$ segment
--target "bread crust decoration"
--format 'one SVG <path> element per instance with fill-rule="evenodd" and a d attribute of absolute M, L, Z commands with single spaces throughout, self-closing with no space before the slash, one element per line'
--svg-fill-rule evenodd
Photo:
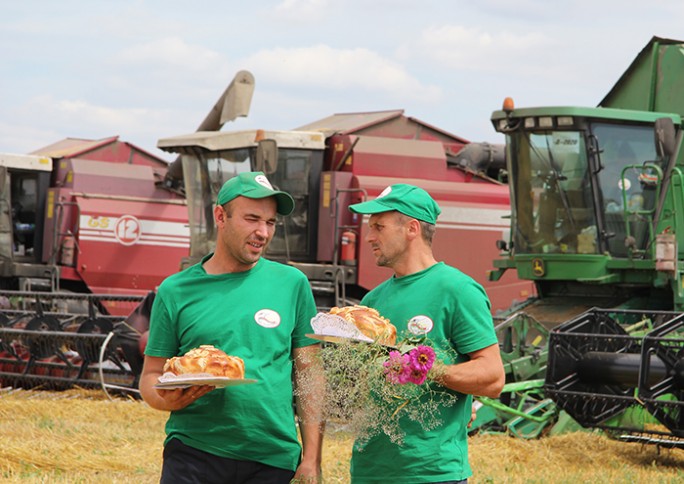
<path fill-rule="evenodd" d="M 163 368 L 164 373 L 169 372 L 178 376 L 182 375 L 207 374 L 219 377 L 226 377 L 234 379 L 244 379 L 245 369 L 244 362 L 240 357 L 227 355 L 225 352 L 211 345 L 201 345 L 200 347 L 189 350 L 185 355 L 181 356 L 173 357 L 167 360 Z"/>
<path fill-rule="evenodd" d="M 341 317 L 347 321 L 354 324 L 361 333 L 371 339 L 381 344 L 391 346 L 395 346 L 397 334 L 396 327 L 386 318 L 382 317 L 376 309 L 359 305 L 339 307 L 331 307 L 329 314 Z"/>

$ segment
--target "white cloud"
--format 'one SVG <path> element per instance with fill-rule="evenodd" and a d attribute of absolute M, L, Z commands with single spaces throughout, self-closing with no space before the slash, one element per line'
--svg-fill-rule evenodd
<path fill-rule="evenodd" d="M 177 111 L 173 117 L 168 109 L 131 108 L 127 107 L 117 108 L 89 103 L 80 99 L 56 99 L 50 96 L 37 96 L 14 108 L 11 113 L 15 122 L 12 126 L 0 127 L 0 143 L 3 151 L 23 153 L 32 151 L 65 138 L 101 139 L 112 136 L 120 136 L 121 141 L 128 141 L 148 151 L 154 151 L 157 139 L 179 133 Z M 165 157 L 156 151 L 157 156 Z"/>
<path fill-rule="evenodd" d="M 215 68 L 219 64 L 220 56 L 216 51 L 205 47 L 189 44 L 179 37 L 164 37 L 147 43 L 125 48 L 114 59 L 122 63 L 143 65 L 147 68 L 157 65 L 163 65 L 173 69 L 199 71 Z"/>
<path fill-rule="evenodd" d="M 122 0 L 118 2 L 63 1 L 58 3 L 41 0 L 39 9 L 31 2 L 8 2 L 0 22 L 0 42 L 14 47 L 0 51 L 4 67 L 0 103 L 0 150 L 25 152 L 66 137 L 99 138 L 116 135 L 145 149 L 153 149 L 159 138 L 194 131 L 238 70 L 249 69 L 257 80 L 250 116 L 225 129 L 241 129 L 245 124 L 274 129 L 292 128 L 340 112 L 404 109 L 408 115 L 470 139 L 493 137 L 489 116 L 505 96 L 513 96 L 520 106 L 552 104 L 595 105 L 653 35 L 680 39 L 682 0 L 658 0 L 648 3 L 625 0 L 559 2 L 491 0 L 476 2 L 389 0 L 333 2 L 326 0 L 268 0 L 261 2 L 219 2 L 211 7 L 173 0 Z"/>
<path fill-rule="evenodd" d="M 273 9 L 273 16 L 278 17 L 280 20 L 293 21 L 300 23 L 309 23 L 313 21 L 319 20 L 331 14 L 330 4 L 329 0 L 284 0 Z"/>
<path fill-rule="evenodd" d="M 544 58 L 541 54 L 552 48 L 554 42 L 543 34 L 534 32 L 527 32 L 520 35 L 505 31 L 492 33 L 479 28 L 471 28 L 458 25 L 442 25 L 425 28 L 417 41 L 417 45 L 410 49 L 404 46 L 404 50 L 412 51 L 414 57 L 426 56 L 435 61 L 463 71 L 503 71 L 503 68 L 518 65 L 539 65 Z"/>
<path fill-rule="evenodd" d="M 326 45 L 290 49 L 282 48 L 260 51 L 245 60 L 247 65 L 256 72 L 266 73 L 270 81 L 284 85 L 304 87 L 312 86 L 333 90 L 358 90 L 379 93 L 387 97 L 421 99 L 427 102 L 434 102 L 440 98 L 441 90 L 437 86 L 424 84 L 406 71 L 405 67 L 370 50 L 362 48 L 350 49 L 335 49 Z"/>

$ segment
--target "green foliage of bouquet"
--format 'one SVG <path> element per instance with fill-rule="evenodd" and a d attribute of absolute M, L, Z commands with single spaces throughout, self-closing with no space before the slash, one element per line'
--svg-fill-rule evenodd
<path fill-rule="evenodd" d="M 446 355 L 454 352 L 449 348 L 436 348 L 434 343 L 424 337 L 418 338 L 412 335 L 405 338 L 394 348 L 374 343 L 351 341 L 324 344 L 320 353 L 326 378 L 326 393 L 324 405 L 325 418 L 332 424 L 340 424 L 355 436 L 360 447 L 370 438 L 384 432 L 394 443 L 401 444 L 405 435 L 399 423 L 404 419 L 418 423 L 426 431 L 440 426 L 440 407 L 453 405 L 457 398 L 456 394 L 436 383 L 444 375 Z M 440 361 L 438 354 L 444 356 Z"/>

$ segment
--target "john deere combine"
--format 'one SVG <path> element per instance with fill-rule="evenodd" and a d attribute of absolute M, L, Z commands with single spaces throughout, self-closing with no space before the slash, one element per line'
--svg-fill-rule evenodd
<path fill-rule="evenodd" d="M 622 439 L 684 447 L 684 314 L 684 151 L 682 147 L 682 117 L 684 113 L 684 42 L 653 37 L 597 108 L 562 107 L 516 108 L 509 98 L 491 117 L 495 130 L 506 135 L 507 161 L 512 207 L 510 240 L 499 242 L 501 256 L 490 275 L 494 281 L 510 270 L 535 283 L 537 295 L 513 311 L 498 326 L 509 383 L 501 401 L 481 400 L 486 406 L 478 414 L 478 420 L 527 438 L 554 430 L 553 426 L 572 420 L 586 428 L 601 428 Z"/>

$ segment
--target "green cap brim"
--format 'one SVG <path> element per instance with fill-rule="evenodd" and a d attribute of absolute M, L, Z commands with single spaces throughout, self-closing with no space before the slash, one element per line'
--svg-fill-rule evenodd
<path fill-rule="evenodd" d="M 389 211 L 398 210 L 391 206 L 385 205 L 376 199 L 355 204 L 349 206 L 350 211 L 360 214 L 375 214 L 384 212 Z"/>
<path fill-rule="evenodd" d="M 269 197 L 275 197 L 277 204 L 277 214 L 284 216 L 290 215 L 293 212 L 295 203 L 293 198 L 288 193 L 279 191 L 274 191 L 266 189 L 257 189 L 255 188 L 247 193 L 243 193 L 242 196 L 254 199 L 259 199 Z"/>

